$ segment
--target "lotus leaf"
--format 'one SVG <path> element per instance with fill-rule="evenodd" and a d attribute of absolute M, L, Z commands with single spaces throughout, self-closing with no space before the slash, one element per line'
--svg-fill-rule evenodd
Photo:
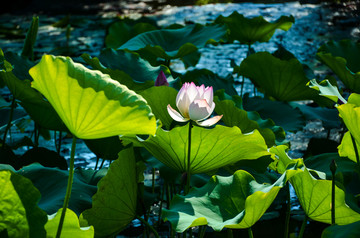
<path fill-rule="evenodd" d="M 92 226 L 88 227 L 80 227 L 78 216 L 72 210 L 68 209 L 67 209 L 61 234 L 62 237 L 66 237 L 87 238 L 93 238 L 94 236 L 94 229 Z M 54 214 L 50 216 L 48 221 L 45 226 L 46 231 L 47 233 L 47 237 L 56 237 L 58 226 L 60 219 L 62 208 L 61 208 Z"/>
<path fill-rule="evenodd" d="M 2 170 L 4 171 L 0 171 L 0 186 L 2 197 L 1 195 L 0 209 L 1 213 L 0 224 L 0 231 L 7 230 L 8 237 L 46 237 L 44 226 L 47 220 L 46 213 L 37 206 L 37 203 L 40 198 L 40 193 L 32 184 L 29 180 L 10 171 Z"/>
<path fill-rule="evenodd" d="M 145 22 L 133 22 L 129 19 L 125 19 L 120 21 L 115 22 L 110 25 L 108 30 L 108 34 L 105 39 L 105 43 L 106 47 L 115 49 L 119 47 L 126 42 L 137 35 L 148 31 L 157 30 L 157 27 L 152 24 Z"/>
<path fill-rule="evenodd" d="M 321 238 L 345 238 L 343 237 L 350 238 L 355 238 L 360 237 L 360 221 L 350 224 L 346 225 L 334 225 L 326 228 L 323 232 Z"/>
<path fill-rule="evenodd" d="M 337 87 L 332 85 L 329 81 L 330 80 L 325 80 L 319 83 L 314 79 L 313 79 L 308 83 L 309 87 L 315 89 L 319 91 L 319 95 L 321 95 L 328 98 L 334 102 L 337 103 L 340 101 L 341 103 L 345 103 L 347 102 L 342 96 L 339 91 Z"/>
<path fill-rule="evenodd" d="M 101 179 L 98 184 L 98 191 L 93 197 L 92 208 L 83 212 L 80 219 L 83 223 L 87 223 L 94 226 L 96 237 L 108 237 L 116 234 L 126 227 L 134 218 L 136 214 L 137 194 L 137 173 L 133 148 L 131 147 L 120 151 L 118 159 L 111 163 L 110 167 L 106 176 Z"/>
<path fill-rule="evenodd" d="M 211 129 L 206 129 L 202 127 L 195 126 L 192 128 L 190 169 L 191 174 L 203 173 L 217 169 L 223 166 L 231 164 L 241 160 L 254 160 L 258 158 L 269 154 L 264 140 L 260 133 L 256 130 L 248 134 L 242 134 L 238 127 L 227 127 L 219 125 Z M 123 140 L 128 140 L 144 147 L 156 158 L 166 165 L 181 172 L 187 171 L 188 126 L 188 125 L 176 127 L 169 131 L 158 128 L 156 136 L 151 136 L 145 140 L 139 140 L 133 137 L 124 137 Z"/>
<path fill-rule="evenodd" d="M 283 60 L 279 59 L 267 52 L 259 52 L 249 56 L 244 60 L 242 62 L 240 66 L 236 71 L 236 72 L 245 77 L 250 78 L 255 85 L 266 95 L 280 101 L 293 101 L 313 99 L 317 96 L 317 91 L 306 86 L 309 80 L 306 76 L 302 64 L 295 58 L 288 60 Z"/>
<path fill-rule="evenodd" d="M 143 98 L 119 83 L 108 76 L 98 71 L 89 70 L 80 64 L 74 62 L 69 58 L 44 55 L 40 63 L 30 69 L 30 74 L 34 79 L 32 86 L 43 94 L 47 98 L 71 132 L 78 138 L 87 139 L 103 138 L 123 134 L 154 134 L 156 129 L 156 122 L 150 108 Z"/>
<path fill-rule="evenodd" d="M 204 225 L 208 225 L 216 231 L 220 231 L 225 227 L 239 229 L 248 228 L 255 224 L 262 216 L 275 199 L 279 191 L 286 184 L 286 174 L 284 174 L 273 184 L 258 184 L 251 174 L 243 170 L 239 170 L 232 176 L 227 177 L 217 176 L 213 176 L 207 184 L 200 188 L 193 188 L 188 195 L 184 196 L 176 195 L 171 202 L 169 210 L 163 208 L 163 216 L 166 220 L 170 221 L 175 228 L 177 232 L 182 232 L 191 227 Z"/>
<path fill-rule="evenodd" d="M 251 18 L 247 18 L 235 11 L 229 16 L 225 17 L 221 15 L 215 20 L 215 23 L 222 23 L 227 25 L 230 31 L 229 36 L 229 41 L 232 42 L 237 39 L 241 43 L 250 45 L 256 42 L 265 42 L 269 41 L 275 32 L 276 29 L 280 29 L 286 31 L 290 29 L 295 20 L 293 16 L 282 16 L 274 22 L 269 22 L 265 20 L 262 16 Z"/>
<path fill-rule="evenodd" d="M 121 46 L 119 49 L 126 49 L 138 52 L 141 56 L 149 61 L 152 65 L 156 65 L 156 59 L 159 58 L 166 60 L 170 60 L 184 57 L 195 52 L 200 48 L 205 46 L 208 43 L 215 43 L 224 39 L 227 29 L 225 26 L 215 25 L 204 26 L 199 24 L 194 24 L 178 29 L 165 29 L 142 33 L 131 39 Z"/>
<path fill-rule="evenodd" d="M 39 24 L 39 17 L 33 17 L 32 20 L 32 22 L 28 31 L 27 34 L 21 56 L 28 58 L 29 59 L 33 59 L 33 48 L 35 44 L 36 41 Z"/>
<path fill-rule="evenodd" d="M 307 216 L 313 220 L 325 223 L 331 224 L 331 193 L 332 181 L 328 180 L 318 180 L 311 176 L 311 175 L 306 167 L 303 172 L 297 174 L 290 178 L 290 181 L 294 188 L 297 196 L 301 205 Z M 359 221 L 360 221 L 360 214 L 351 209 L 348 204 L 345 203 L 345 192 L 336 186 L 335 187 L 335 220 L 336 224 L 340 225 L 344 225 Z"/>
<path fill-rule="evenodd" d="M 344 84 L 347 88 L 356 93 L 360 93 L 360 64 L 358 58 L 360 51 L 360 43 L 357 43 L 350 40 L 343 40 L 338 42 L 334 41 L 330 41 L 325 44 L 318 49 L 317 57 L 333 71 L 339 78 Z"/>
<path fill-rule="evenodd" d="M 354 162 L 357 162 L 356 156 L 352 140 L 350 132 L 346 132 L 343 137 L 341 143 L 338 147 L 338 152 L 341 157 L 347 157 Z M 360 144 L 355 140 L 358 152 L 359 150 L 360 152 Z"/>

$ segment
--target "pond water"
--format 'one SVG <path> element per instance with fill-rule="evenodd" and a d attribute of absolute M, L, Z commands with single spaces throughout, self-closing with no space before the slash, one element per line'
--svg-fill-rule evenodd
<path fill-rule="evenodd" d="M 157 21 L 160 26 L 165 26 L 175 23 L 185 24 L 195 22 L 204 24 L 209 23 L 220 15 L 229 16 L 234 10 L 248 17 L 262 16 L 269 21 L 274 21 L 283 15 L 293 15 L 296 21 L 288 32 L 278 30 L 269 42 L 253 44 L 254 51 L 266 51 L 273 52 L 281 45 L 291 52 L 303 63 L 308 65 L 314 72 L 314 76 L 323 78 L 328 70 L 315 59 L 316 52 L 320 45 L 331 39 L 336 40 L 343 38 L 355 38 L 359 36 L 359 28 L 350 22 L 346 24 L 334 24 L 334 16 L 342 15 L 341 11 L 332 12 L 334 9 L 323 5 L 301 4 L 297 2 L 286 2 L 288 3 L 268 4 L 240 3 L 234 4 L 213 4 L 201 6 L 165 6 L 147 16 Z M 114 20 L 116 13 L 110 11 L 105 14 L 93 15 L 71 15 L 71 31 L 69 41 L 67 42 L 65 28 L 58 28 L 50 25 L 65 17 L 61 15 L 40 15 L 40 24 L 38 37 L 34 54 L 38 57 L 45 53 L 62 55 L 63 46 L 67 44 L 77 54 L 73 57 L 76 61 L 81 53 L 87 53 L 93 56 L 97 56 L 103 48 L 107 25 Z M 232 73 L 231 60 L 238 65 L 247 55 L 247 46 L 238 43 L 214 46 L 209 45 L 200 50 L 202 55 L 196 68 L 208 68 L 220 75 L 225 76 Z M 327 133 L 322 126 L 321 121 L 313 121 L 308 123 L 304 130 L 295 134 L 290 133 L 287 135 L 292 144 L 291 156 L 300 157 L 306 148 L 310 137 L 326 137 Z M 0 15 L 0 25 L 20 32 L 25 32 L 31 21 L 31 16 L 27 15 L 21 16 L 5 15 Z M 93 168 L 96 160 L 95 155 L 89 151 L 85 145 L 79 140 L 76 157 L 78 166 Z M 0 35 L 0 45 L 3 51 L 20 52 L 25 39 L 16 37 L 10 38 L 6 35 Z M 65 158 L 69 158 L 69 151 L 71 140 L 64 138 L 62 154 Z M 184 72 L 185 68 L 180 61 L 174 61 L 171 66 L 175 71 Z M 55 149 L 54 139 L 47 141 L 40 139 L 40 146 Z M 245 81 L 244 93 L 254 94 L 253 86 L 250 81 Z M 15 141 L 17 136 L 23 136 L 15 126 L 13 126 L 11 136 Z M 330 139 L 339 140 L 339 131 L 332 131 Z M 27 148 L 19 148 L 16 153 L 22 154 Z M 5 96 L 10 94 L 3 88 L 1 94 Z M 31 124 L 26 131 L 31 136 L 32 130 Z M 129 16 L 134 18 L 142 16 L 136 13 Z"/>

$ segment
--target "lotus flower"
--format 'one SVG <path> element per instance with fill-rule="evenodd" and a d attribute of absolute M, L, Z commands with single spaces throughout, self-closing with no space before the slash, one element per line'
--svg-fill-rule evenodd
<path fill-rule="evenodd" d="M 185 122 L 191 120 L 195 121 L 198 125 L 203 126 L 211 126 L 217 123 L 222 117 L 222 115 L 214 117 L 207 119 L 212 113 L 215 107 L 215 103 L 213 101 L 213 87 L 207 87 L 203 86 L 205 85 L 197 86 L 193 82 L 189 83 L 185 83 L 180 90 L 177 95 L 176 100 L 176 105 L 180 112 L 180 113 L 172 108 L 169 104 L 167 107 L 168 113 L 175 121 L 181 122 Z"/>
<path fill-rule="evenodd" d="M 155 82 L 155 86 L 169 86 L 169 84 L 165 75 L 163 71 L 160 71 L 159 75 L 158 75 L 156 80 Z"/>

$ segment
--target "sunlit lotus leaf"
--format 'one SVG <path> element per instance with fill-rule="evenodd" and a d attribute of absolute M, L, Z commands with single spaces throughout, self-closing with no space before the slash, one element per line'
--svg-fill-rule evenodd
<path fill-rule="evenodd" d="M 225 17 L 221 15 L 215 20 L 215 23 L 223 23 L 227 25 L 230 30 L 229 37 L 229 41 L 237 40 L 243 44 L 252 44 L 256 42 L 266 42 L 270 40 L 274 33 L 276 29 L 280 29 L 286 31 L 290 29 L 295 20 L 293 16 L 282 16 L 274 22 L 268 22 L 261 16 L 256 17 L 252 18 L 247 18 L 235 11 L 229 16 Z"/>
<path fill-rule="evenodd" d="M 156 65 L 157 57 L 166 60 L 181 58 L 195 52 L 200 48 L 209 43 L 214 43 L 218 42 L 224 38 L 227 31 L 226 26 L 214 25 L 205 26 L 198 24 L 194 24 L 178 29 L 165 29 L 152 31 L 143 33 L 131 39 L 121 46 L 119 49 L 126 49 L 138 52 L 141 56 L 149 61 L 152 65 Z"/>
<path fill-rule="evenodd" d="M 288 147 L 289 146 L 283 145 L 278 145 L 280 146 L 273 147 L 269 149 L 269 152 L 273 155 L 275 159 L 274 161 L 269 167 L 280 174 L 282 174 L 286 172 L 290 173 L 290 171 L 286 169 L 290 167 L 300 169 L 304 167 L 304 163 L 302 159 L 293 159 L 289 157 L 287 153 Z M 291 177 L 293 174 L 292 172 Z"/>
<path fill-rule="evenodd" d="M 45 212 L 40 209 L 37 205 L 37 203 L 40 198 L 40 192 L 32 185 L 31 181 L 21 176 L 9 171 L 4 170 L 0 172 L 0 188 L 1 192 L 0 201 L 0 209 L 1 213 L 0 220 L 0 232 L 6 229 L 7 231 L 8 237 L 46 237 L 44 226 L 47 220 L 47 216 Z"/>
<path fill-rule="evenodd" d="M 253 83 L 257 86 L 259 90 L 263 92 L 266 96 L 271 97 L 279 101 L 293 101 L 313 99 L 318 95 L 317 91 L 306 86 L 309 80 L 306 76 L 302 64 L 295 58 L 284 60 L 279 59 L 267 52 L 258 52 L 247 57 L 236 70 L 236 72 L 243 76 L 251 79 Z"/>
<path fill-rule="evenodd" d="M 338 151 L 339 155 L 343 157 L 347 157 L 351 160 L 355 162 L 357 162 L 356 156 L 354 148 L 353 143 L 350 132 L 346 132 L 343 137 L 341 143 L 338 147 Z M 355 139 L 355 143 L 357 147 L 357 150 L 360 151 L 360 143 L 358 143 Z"/>
<path fill-rule="evenodd" d="M 169 210 L 163 208 L 163 214 L 164 220 L 170 221 L 175 228 L 177 232 L 182 232 L 191 227 L 204 225 L 208 225 L 216 231 L 221 231 L 224 227 L 238 229 L 248 228 L 255 224 L 262 216 L 275 199 L 279 191 L 286 184 L 286 174 L 284 174 L 273 184 L 261 184 L 257 183 L 253 176 L 247 172 L 239 169 L 233 176 L 226 177 L 218 176 L 213 176 L 207 184 L 200 188 L 193 188 L 188 195 L 184 196 L 176 195 L 171 202 Z"/>
<path fill-rule="evenodd" d="M 238 107 L 242 107 L 243 106 L 235 103 L 236 98 L 241 98 L 237 96 L 233 96 L 234 100 L 219 100 L 221 96 L 219 97 L 214 98 L 215 105 L 216 103 L 215 112 L 219 115 L 223 115 L 222 120 L 226 126 L 236 126 L 240 128 L 243 133 L 247 133 L 257 129 L 265 139 L 266 144 L 270 147 L 276 144 L 276 140 L 281 141 L 285 139 L 285 133 L 283 129 L 275 125 L 272 120 L 262 120 L 257 112 L 248 112 Z M 216 95 L 220 95 L 219 91 Z"/>
<path fill-rule="evenodd" d="M 110 166 L 107 175 L 100 180 L 98 184 L 98 191 L 93 197 L 92 208 L 83 212 L 81 216 L 82 223 L 87 223 L 94 226 L 96 237 L 108 237 L 116 234 L 126 227 L 134 218 L 136 214 L 137 194 L 137 174 L 135 162 L 134 152 L 132 147 L 122 150 L 119 154 L 119 159 L 115 160 Z"/>
<path fill-rule="evenodd" d="M 166 129 L 170 129 L 170 127 L 173 121 L 174 121 L 170 116 L 167 110 L 167 105 L 170 105 L 169 104 L 174 108 L 176 108 L 176 97 L 178 93 L 178 91 L 171 87 L 163 86 L 159 86 L 161 87 L 152 87 L 141 92 L 140 94 L 145 98 L 152 110 L 156 118 L 161 120 L 162 124 Z"/>
<path fill-rule="evenodd" d="M 200 173 L 205 173 L 236 162 L 240 160 L 254 160 L 258 158 L 269 154 L 264 140 L 260 133 L 256 130 L 248 134 L 242 134 L 238 127 L 227 127 L 219 125 L 211 129 L 195 126 L 192 129 L 191 147 L 190 170 L 191 174 Z M 158 128 L 155 137 L 151 136 L 145 140 L 139 140 L 133 137 L 127 137 L 122 139 L 132 141 L 144 147 L 156 158 L 166 165 L 181 172 L 187 171 L 188 125 L 176 127 L 169 131 Z"/>
<path fill-rule="evenodd" d="M 17 173 L 31 180 L 34 185 L 41 193 L 41 198 L 38 206 L 49 214 L 52 214 L 58 211 L 63 205 L 64 198 L 66 193 L 67 184 L 69 172 L 68 171 L 55 168 L 43 167 L 42 165 L 35 163 L 18 170 Z M 91 197 L 96 193 L 96 185 L 90 185 L 83 181 L 82 176 L 78 176 L 79 171 L 75 171 L 72 192 L 69 203 L 69 208 L 78 214 L 92 206 L 91 205 Z"/>
<path fill-rule="evenodd" d="M 347 102 L 342 96 L 339 91 L 337 87 L 332 85 L 329 81 L 330 80 L 325 80 L 319 83 L 315 80 L 317 79 L 313 79 L 308 83 L 309 87 L 315 89 L 319 91 L 319 95 L 326 97 L 330 99 L 334 102 L 337 103 L 340 101 L 341 103 L 345 103 Z"/>
<path fill-rule="evenodd" d="M 231 74 L 224 78 L 216 74 L 209 70 L 205 69 L 193 69 L 195 70 L 187 71 L 181 78 L 182 83 L 189 82 L 193 82 L 197 85 L 201 85 L 203 84 L 206 86 L 212 86 L 214 91 L 214 92 L 220 89 L 224 89 L 227 94 L 232 95 L 237 95 L 237 93 L 234 87 L 234 80 Z"/>
<path fill-rule="evenodd" d="M 325 228 L 322 234 L 321 238 L 345 238 L 343 237 L 350 238 L 355 238 L 360 237 L 360 221 L 345 225 L 335 225 Z"/>
<path fill-rule="evenodd" d="M 106 47 L 115 49 L 119 47 L 126 42 L 137 35 L 148 31 L 157 30 L 157 28 L 155 25 L 148 22 L 143 22 L 135 21 L 131 19 L 125 19 L 118 21 L 111 24 L 108 29 L 108 33 L 105 39 L 105 43 Z"/>
<path fill-rule="evenodd" d="M 63 227 L 61 233 L 61 237 L 68 237 L 89 238 L 93 238 L 94 236 L 94 229 L 92 226 L 88 227 L 80 227 L 78 216 L 72 211 L 72 210 L 68 209 L 66 211 L 66 215 L 64 220 Z M 56 237 L 56 235 L 61 216 L 62 208 L 55 213 L 50 216 L 49 215 L 49 219 L 45 226 L 45 227 L 47 234 L 46 234 L 48 238 Z"/>
<path fill-rule="evenodd" d="M 313 177 L 305 167 L 304 172 L 297 174 L 290 178 L 290 181 L 294 188 L 297 196 L 302 207 L 305 213 L 310 219 L 321 222 L 331 224 L 331 202 L 332 180 L 318 180 Z M 340 225 L 344 225 L 352 223 L 360 220 L 360 214 L 351 209 L 345 201 L 345 192 L 341 189 L 335 185 L 335 220 L 336 224 Z"/>
<path fill-rule="evenodd" d="M 281 126 L 284 130 L 289 131 L 296 131 L 301 130 L 305 125 L 305 119 L 303 115 L 300 110 L 292 107 L 287 103 L 278 101 L 274 101 L 258 97 L 254 97 L 250 98 L 246 97 L 244 99 L 244 109 L 250 111 L 255 111 L 263 118 L 270 118 L 277 126 Z"/>
<path fill-rule="evenodd" d="M 30 81 L 27 79 L 30 79 L 30 74 L 29 76 L 28 71 L 33 65 L 29 61 L 17 55 L 13 54 L 6 54 L 6 58 L 10 59 L 12 63 L 6 61 L 4 57 L 0 57 L 4 60 L 0 62 L 3 66 L 0 72 L 0 77 L 5 83 L 15 98 L 20 101 L 21 105 L 35 122 L 44 128 L 54 130 L 67 131 L 66 127 L 57 114 L 49 102 L 45 100 L 41 94 L 31 87 Z M 1 50 L 0 55 L 3 56 Z"/>
<path fill-rule="evenodd" d="M 43 94 L 52 105 L 68 128 L 76 137 L 84 139 L 93 139 L 113 136 L 123 134 L 154 134 L 156 129 L 156 123 L 155 118 L 146 102 L 143 98 L 119 83 L 108 76 L 98 71 L 89 70 L 80 64 L 74 62 L 69 58 L 44 55 L 40 63 L 30 69 L 30 74 L 34 80 L 32 86 Z"/>
<path fill-rule="evenodd" d="M 343 40 L 338 42 L 334 41 L 330 41 L 319 48 L 317 55 L 317 57 L 333 71 L 339 78 L 344 84 L 347 88 L 356 93 L 360 93 L 360 64 L 358 59 L 360 54 L 360 44 L 350 40 Z"/>

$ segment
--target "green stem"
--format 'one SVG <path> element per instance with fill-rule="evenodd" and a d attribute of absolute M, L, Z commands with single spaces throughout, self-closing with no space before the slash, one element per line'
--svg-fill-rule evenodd
<path fill-rule="evenodd" d="M 290 190 L 290 186 L 288 181 L 287 183 L 287 201 L 286 216 L 285 225 L 284 234 L 284 238 L 288 238 L 289 236 L 289 229 L 290 217 L 291 207 Z"/>
<path fill-rule="evenodd" d="M 159 238 L 159 236 L 157 232 L 154 228 L 154 227 L 150 225 L 147 221 L 139 216 L 137 216 L 137 220 L 138 219 L 147 227 L 153 232 L 156 238 Z"/>
<path fill-rule="evenodd" d="M 193 125 L 192 126 L 192 121 L 189 122 L 188 139 L 188 148 L 187 165 L 187 177 L 186 182 L 185 195 L 188 194 L 188 193 L 190 189 L 190 185 L 191 175 L 190 171 L 191 165 L 191 133 Z"/>
<path fill-rule="evenodd" d="M 155 168 L 152 168 L 152 192 L 154 195 L 155 191 Z"/>
<path fill-rule="evenodd" d="M 9 120 L 7 126 L 6 126 L 3 138 L 3 145 L 2 147 L 4 150 L 5 146 L 5 145 L 7 134 L 11 127 L 11 123 L 13 118 L 13 115 L 16 103 L 15 98 L 16 97 L 13 97 L 10 110 Z"/>
<path fill-rule="evenodd" d="M 74 162 L 76 143 L 76 138 L 77 137 L 73 136 L 71 151 L 70 159 L 69 174 L 67 188 L 62 211 L 61 215 L 60 220 L 57 231 L 56 238 L 60 238 L 61 233 L 67 208 L 69 203 L 72 187 L 74 171 Z"/>
<path fill-rule="evenodd" d="M 298 238 L 302 238 L 304 234 L 306 225 L 307 223 L 307 216 L 305 215 L 304 219 L 301 226 Z"/>
<path fill-rule="evenodd" d="M 200 227 L 199 228 L 200 231 L 199 238 L 203 238 L 205 236 L 206 226 L 207 225 L 204 225 Z"/>
<path fill-rule="evenodd" d="M 233 238 L 233 233 L 232 229 L 228 228 L 227 231 L 227 238 Z"/>
<path fill-rule="evenodd" d="M 249 226 L 248 231 L 249 238 L 253 238 L 253 234 L 251 226 L 250 228 Z"/>
<path fill-rule="evenodd" d="M 332 182 L 331 199 L 331 225 L 335 225 L 335 175 L 337 167 L 335 160 L 332 160 L 331 164 L 330 165 L 330 169 L 332 173 Z"/>
<path fill-rule="evenodd" d="M 357 145 L 355 139 L 351 133 L 350 133 L 352 141 L 352 142 L 354 149 L 357 163 L 359 172 L 360 174 L 360 168 L 359 153 L 357 147 Z"/>

